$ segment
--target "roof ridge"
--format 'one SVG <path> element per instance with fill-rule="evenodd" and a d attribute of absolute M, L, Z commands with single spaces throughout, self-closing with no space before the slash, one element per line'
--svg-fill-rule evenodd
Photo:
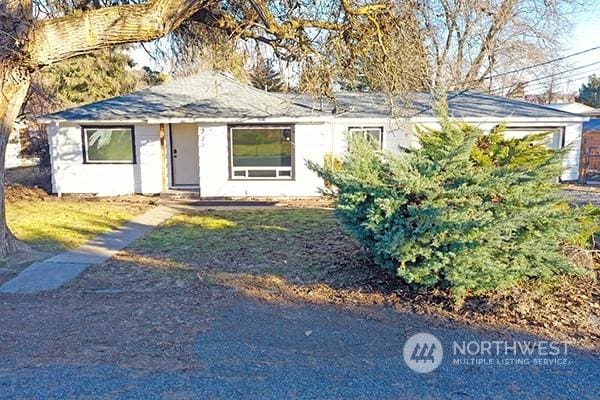
<path fill-rule="evenodd" d="M 322 112 L 324 111 L 317 110 L 304 104 L 294 101 L 290 101 L 287 95 L 291 93 L 277 92 L 269 92 L 255 87 L 248 83 L 241 82 L 230 76 L 219 71 L 212 71 L 215 73 L 237 85 L 242 86 L 249 90 L 259 93 L 263 96 L 273 97 L 281 101 L 280 105 L 281 104 L 287 104 L 304 109 L 308 109 L 314 111 Z M 253 107 L 255 105 L 249 104 Z"/>

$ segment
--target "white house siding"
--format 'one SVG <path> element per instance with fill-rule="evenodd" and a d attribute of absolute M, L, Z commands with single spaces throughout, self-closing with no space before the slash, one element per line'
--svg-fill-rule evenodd
<path fill-rule="evenodd" d="M 21 146 L 19 142 L 15 143 L 9 141 L 6 151 L 5 158 L 5 168 L 12 168 L 19 167 L 23 165 L 22 159 L 20 157 Z"/>
<path fill-rule="evenodd" d="M 399 149 L 419 146 L 413 127 L 401 121 L 386 119 L 346 119 L 340 118 L 331 123 L 295 123 L 295 180 L 229 180 L 228 126 L 224 123 L 214 124 L 198 123 L 199 147 L 200 193 L 202 197 L 296 197 L 319 196 L 324 182 L 304 165 L 307 159 L 322 163 L 326 154 L 331 153 L 341 157 L 347 148 L 346 135 L 349 127 L 363 126 L 368 127 L 380 126 L 384 127 L 383 148 L 396 153 Z M 56 124 L 49 126 L 49 135 L 53 176 L 53 192 L 58 193 L 84 193 L 104 195 L 114 195 L 134 193 L 156 194 L 162 191 L 161 167 L 161 157 L 158 124 L 135 124 L 136 165 L 116 164 L 83 164 L 81 125 L 61 122 L 60 127 Z M 550 127 L 564 127 L 565 143 L 570 149 L 564 161 L 565 170 L 561 178 L 565 181 L 577 180 L 581 135 L 581 123 L 545 122 L 510 123 L 508 127 L 508 136 L 515 137 Z M 488 131 L 500 122 L 471 122 Z M 561 138 L 557 134 L 552 142 L 553 147 L 561 146 Z M 439 125 L 434 122 L 423 122 L 421 126 L 435 128 Z M 170 160 L 167 156 L 167 164 L 170 171 Z"/>
<path fill-rule="evenodd" d="M 334 144 L 331 148 L 335 154 L 342 155 L 347 149 L 346 136 L 349 127 L 354 127 L 358 126 L 371 127 L 383 126 L 384 130 L 383 139 L 383 149 L 392 152 L 399 152 L 401 148 L 410 148 L 419 146 L 415 133 L 415 127 L 400 120 L 372 119 L 337 119 L 334 124 Z M 578 169 L 580 153 L 582 123 L 572 123 L 545 121 L 543 122 L 514 122 L 507 125 L 506 136 L 511 137 L 521 137 L 532 132 L 543 132 L 549 128 L 558 127 L 563 127 L 565 137 L 564 144 L 570 148 L 564 160 L 564 171 L 561 177 L 562 181 L 573 181 L 578 179 Z M 499 121 L 483 123 L 476 121 L 469 122 L 478 126 L 485 131 L 489 131 L 503 121 Z M 560 148 L 562 140 L 559 133 L 554 135 L 551 144 L 552 148 Z M 440 128 L 437 122 L 423 122 L 416 125 L 434 129 Z"/>
<path fill-rule="evenodd" d="M 161 189 L 161 167 L 159 133 L 159 125 L 138 124 L 134 126 L 135 138 L 136 164 L 84 164 L 83 155 L 81 125 L 76 124 L 61 123 L 60 127 L 55 124 L 49 127 L 48 131 L 51 153 L 53 193 L 79 193 L 105 195 L 117 195 L 135 193 L 159 193 Z"/>
<path fill-rule="evenodd" d="M 401 148 L 409 148 L 415 145 L 416 138 L 412 131 L 410 125 L 403 121 L 391 119 L 366 119 L 345 119 L 341 118 L 335 120 L 331 128 L 333 135 L 333 142 L 328 151 L 339 156 L 343 155 L 347 148 L 347 133 L 349 128 L 354 127 L 383 127 L 383 141 L 382 146 L 384 150 L 395 152 L 399 152 Z"/>
<path fill-rule="evenodd" d="M 38 163 L 38 159 L 31 157 L 22 157 L 20 153 L 22 149 L 20 135 L 19 131 L 27 126 L 17 122 L 16 127 L 10 135 L 6 150 L 5 157 L 5 168 L 9 169 L 12 168 L 24 167 L 36 165 Z"/>
<path fill-rule="evenodd" d="M 229 171 L 228 126 L 223 124 L 200 124 L 199 129 L 200 181 L 200 193 L 202 197 L 300 197 L 319 196 L 324 182 L 315 174 L 306 167 L 305 160 L 311 160 L 321 164 L 332 142 L 330 127 L 322 124 L 295 124 L 295 153 L 294 180 L 229 180 Z"/>

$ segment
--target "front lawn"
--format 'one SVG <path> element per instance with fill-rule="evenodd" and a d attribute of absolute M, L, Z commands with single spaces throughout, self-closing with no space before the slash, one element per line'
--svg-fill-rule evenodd
<path fill-rule="evenodd" d="M 17 237 L 29 244 L 36 250 L 53 253 L 77 247 L 97 235 L 117 228 L 145 210 L 150 206 L 149 201 L 142 199 L 141 200 L 80 198 L 58 198 L 45 195 L 40 191 L 29 190 L 22 188 L 8 188 L 7 199 L 7 216 L 8 224 Z"/>
<path fill-rule="evenodd" d="M 249 296 L 272 302 L 307 302 L 349 307 L 388 307 L 399 311 L 438 315 L 451 320 L 488 327 L 525 331 L 600 351 L 600 289 L 597 282 L 589 278 L 565 278 L 542 285 L 536 282 L 510 290 L 467 299 L 462 309 L 454 309 L 452 297 L 442 291 L 416 292 L 371 264 L 368 257 L 339 225 L 332 210 L 275 208 L 266 210 L 245 210 L 209 211 L 175 216 L 113 260 L 110 266 L 95 271 L 110 280 L 120 280 L 128 274 L 128 285 L 145 285 L 160 276 L 174 276 L 179 281 L 195 282 L 215 288 L 232 288 Z M 600 272 L 596 263 L 596 273 Z"/>
<path fill-rule="evenodd" d="M 177 262 L 189 264 L 208 273 L 232 274 L 273 275 L 296 283 L 309 284 L 326 282 L 337 287 L 360 284 L 359 279 L 364 279 L 362 266 L 369 262 L 365 256 L 340 228 L 331 210 L 323 209 L 270 209 L 266 210 L 244 210 L 207 212 L 195 214 L 182 214 L 175 216 L 144 239 L 134 244 L 133 250 L 140 254 L 170 259 Z M 355 268 L 359 275 L 351 273 Z M 344 274 L 335 273 L 342 269 Z"/>

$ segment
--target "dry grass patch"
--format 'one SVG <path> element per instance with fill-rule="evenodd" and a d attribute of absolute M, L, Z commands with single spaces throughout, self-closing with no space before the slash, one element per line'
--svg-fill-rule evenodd
<path fill-rule="evenodd" d="M 59 198 L 47 195 L 44 191 L 20 186 L 15 186 L 7 188 L 7 218 L 9 226 L 18 237 L 40 251 L 53 253 L 77 247 L 93 237 L 119 227 L 123 224 L 152 206 L 156 200 L 137 196 L 110 198 L 81 198 L 69 197 Z"/>
<path fill-rule="evenodd" d="M 187 271 L 180 277 L 192 280 L 200 279 L 204 284 L 235 289 L 249 296 L 272 302 L 307 302 L 345 307 L 384 306 L 404 311 L 437 315 L 462 323 L 476 324 L 482 327 L 519 330 L 563 341 L 600 352 L 600 288 L 597 280 L 590 277 L 561 278 L 550 282 L 531 282 L 512 289 L 469 298 L 461 308 L 457 309 L 448 293 L 438 290 L 423 292 L 414 290 L 373 265 L 365 253 L 340 226 L 331 210 L 319 209 L 289 209 L 276 208 L 265 210 L 217 211 L 177 215 L 129 249 L 132 254 L 189 266 L 196 272 Z M 594 273 L 600 275 L 600 263 L 596 259 Z"/>

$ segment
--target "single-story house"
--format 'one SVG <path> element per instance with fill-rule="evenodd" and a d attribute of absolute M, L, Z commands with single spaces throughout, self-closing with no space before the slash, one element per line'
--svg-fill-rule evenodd
<path fill-rule="evenodd" d="M 305 166 L 306 159 L 322 162 L 328 154 L 340 155 L 345 151 L 347 133 L 369 135 L 385 149 L 392 151 L 418 145 L 414 132 L 415 125 L 436 127 L 437 121 L 431 106 L 432 98 L 427 94 L 416 94 L 409 107 L 416 111 L 408 118 L 391 117 L 388 97 L 377 93 L 338 93 L 335 104 L 322 104 L 305 95 L 269 93 L 246 85 L 220 73 L 204 72 L 147 89 L 49 115 L 41 120 L 48 125 L 52 170 L 52 186 L 55 193 L 85 193 L 107 195 L 135 193 L 154 194 L 177 190 L 194 190 L 203 198 L 252 197 L 296 197 L 319 196 L 323 181 Z M 571 145 L 561 180 L 577 180 L 582 123 L 585 117 L 524 102 L 473 92 L 460 92 L 448 94 L 448 110 L 452 117 L 490 129 L 501 123 L 507 123 L 509 136 L 517 136 L 532 132 L 554 131 L 552 147 Z"/>

